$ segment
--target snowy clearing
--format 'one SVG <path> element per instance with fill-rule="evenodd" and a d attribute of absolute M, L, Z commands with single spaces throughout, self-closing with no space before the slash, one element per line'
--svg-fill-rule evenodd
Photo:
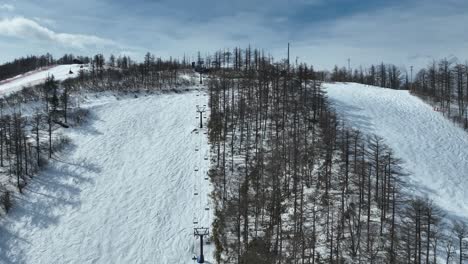
<path fill-rule="evenodd" d="M 19 91 L 26 87 L 42 84 L 49 75 L 54 75 L 55 79 L 59 81 L 62 81 L 69 78 L 74 78 L 78 76 L 80 69 L 82 65 L 78 64 L 74 64 L 70 65 L 60 65 L 34 71 L 29 72 L 6 80 L 0 81 L 0 95 L 7 95 L 7 94 Z M 70 74 L 70 69 L 74 73 Z M 82 66 L 86 69 L 85 65 Z"/>
<path fill-rule="evenodd" d="M 211 191 L 211 186 L 205 176 L 209 166 L 207 135 L 205 129 L 197 129 L 199 122 L 196 105 L 206 105 L 208 98 L 203 92 L 193 91 L 177 94 L 148 95 L 117 100 L 106 98 L 95 99 L 88 104 L 93 116 L 90 123 L 79 129 L 70 130 L 67 135 L 71 137 L 73 146 L 56 161 L 51 162 L 47 170 L 31 180 L 24 195 L 17 195 L 13 210 L 0 221 L 0 263 L 10 263 L 194 263 L 191 259 L 198 251 L 199 245 L 193 235 L 194 217 L 199 222 L 198 226 L 210 227 L 212 218 L 208 195 Z M 214 247 L 208 244 L 205 248 L 205 259 L 210 260 Z"/>
<path fill-rule="evenodd" d="M 324 85 L 329 98 L 340 115 L 352 126 L 361 130 L 365 133 L 372 133 L 382 137 L 389 146 L 394 150 L 396 155 L 404 161 L 403 168 L 410 173 L 409 181 L 412 191 L 419 195 L 426 196 L 454 216 L 463 217 L 468 217 L 468 134 L 420 99 L 411 95 L 408 91 L 394 90 L 352 83 L 336 83 Z"/>

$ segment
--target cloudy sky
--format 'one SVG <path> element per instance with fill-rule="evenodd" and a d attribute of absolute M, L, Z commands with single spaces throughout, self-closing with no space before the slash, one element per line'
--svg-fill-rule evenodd
<path fill-rule="evenodd" d="M 219 0 L 83 0 L 76 1 L 63 0 L 0 0 L 0 63 L 22 56 L 49 52 L 57 56 L 67 53 L 90 55 L 97 53 L 127 54 L 140 61 L 147 50 L 162 57 L 181 57 L 185 54 L 195 55 L 198 50 L 204 53 L 226 48 L 250 45 L 264 49 L 277 57 L 285 57 L 287 42 L 291 42 L 291 57 L 313 64 L 318 68 L 331 68 L 335 64 L 346 65 L 349 57 L 353 67 L 384 61 L 401 66 L 424 66 L 433 59 L 457 57 L 463 63 L 468 57 L 468 1 L 464 0 L 244 0 L 229 1 Z"/>

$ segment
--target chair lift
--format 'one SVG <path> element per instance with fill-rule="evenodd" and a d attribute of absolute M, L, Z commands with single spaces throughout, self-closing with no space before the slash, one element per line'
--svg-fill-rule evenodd
<path fill-rule="evenodd" d="M 197 263 L 206 263 L 204 262 L 203 243 L 203 239 L 204 237 L 208 237 L 209 233 L 209 232 L 208 228 L 194 228 L 194 236 L 200 238 L 200 254 L 197 258 Z"/>
<path fill-rule="evenodd" d="M 196 173 L 199 169 L 196 165 L 194 171 L 196 171 Z"/>
<path fill-rule="evenodd" d="M 206 246 L 207 245 L 210 245 L 211 243 L 211 238 L 212 237 L 208 236 L 205 241 Z"/>

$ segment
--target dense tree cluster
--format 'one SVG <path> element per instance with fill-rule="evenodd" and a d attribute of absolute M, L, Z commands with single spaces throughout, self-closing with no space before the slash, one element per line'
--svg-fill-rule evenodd
<path fill-rule="evenodd" d="M 212 167 L 209 174 L 215 187 L 213 197 L 216 203 L 216 218 L 213 224 L 213 231 L 217 263 L 224 263 L 434 263 L 444 252 L 449 264 L 458 257 L 461 264 L 465 249 L 466 227 L 462 222 L 445 226 L 443 212 L 427 200 L 406 195 L 403 188 L 407 174 L 400 167 L 401 162 L 382 138 L 352 129 L 339 119 L 329 104 L 318 77 L 311 66 L 301 64 L 293 66 L 286 61 L 276 63 L 269 57 L 261 56 L 262 52 L 236 49 L 233 56 L 220 53 L 230 66 L 213 73 L 209 85 L 211 116 L 209 124 L 209 137 L 213 148 Z"/>
<path fill-rule="evenodd" d="M 448 117 L 460 123 L 466 129 L 468 129 L 468 64 L 463 64 L 455 63 L 446 59 L 443 59 L 438 62 L 434 62 L 426 68 L 419 71 L 412 86 L 412 92 L 422 97 L 434 105 L 436 110 L 443 112 Z"/>

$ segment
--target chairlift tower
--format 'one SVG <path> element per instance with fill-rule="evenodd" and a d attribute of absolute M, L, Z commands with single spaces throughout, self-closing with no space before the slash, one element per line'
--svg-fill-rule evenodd
<path fill-rule="evenodd" d="M 200 115 L 200 128 L 203 128 L 203 113 L 206 112 L 205 109 L 205 107 L 197 106 L 197 111 Z"/>
<path fill-rule="evenodd" d="M 200 227 L 198 228 L 194 228 L 194 236 L 200 238 L 200 254 L 196 259 L 198 264 L 199 263 L 206 263 L 204 262 L 203 245 L 203 239 L 204 237 L 209 235 L 209 231 L 208 228 Z"/>

